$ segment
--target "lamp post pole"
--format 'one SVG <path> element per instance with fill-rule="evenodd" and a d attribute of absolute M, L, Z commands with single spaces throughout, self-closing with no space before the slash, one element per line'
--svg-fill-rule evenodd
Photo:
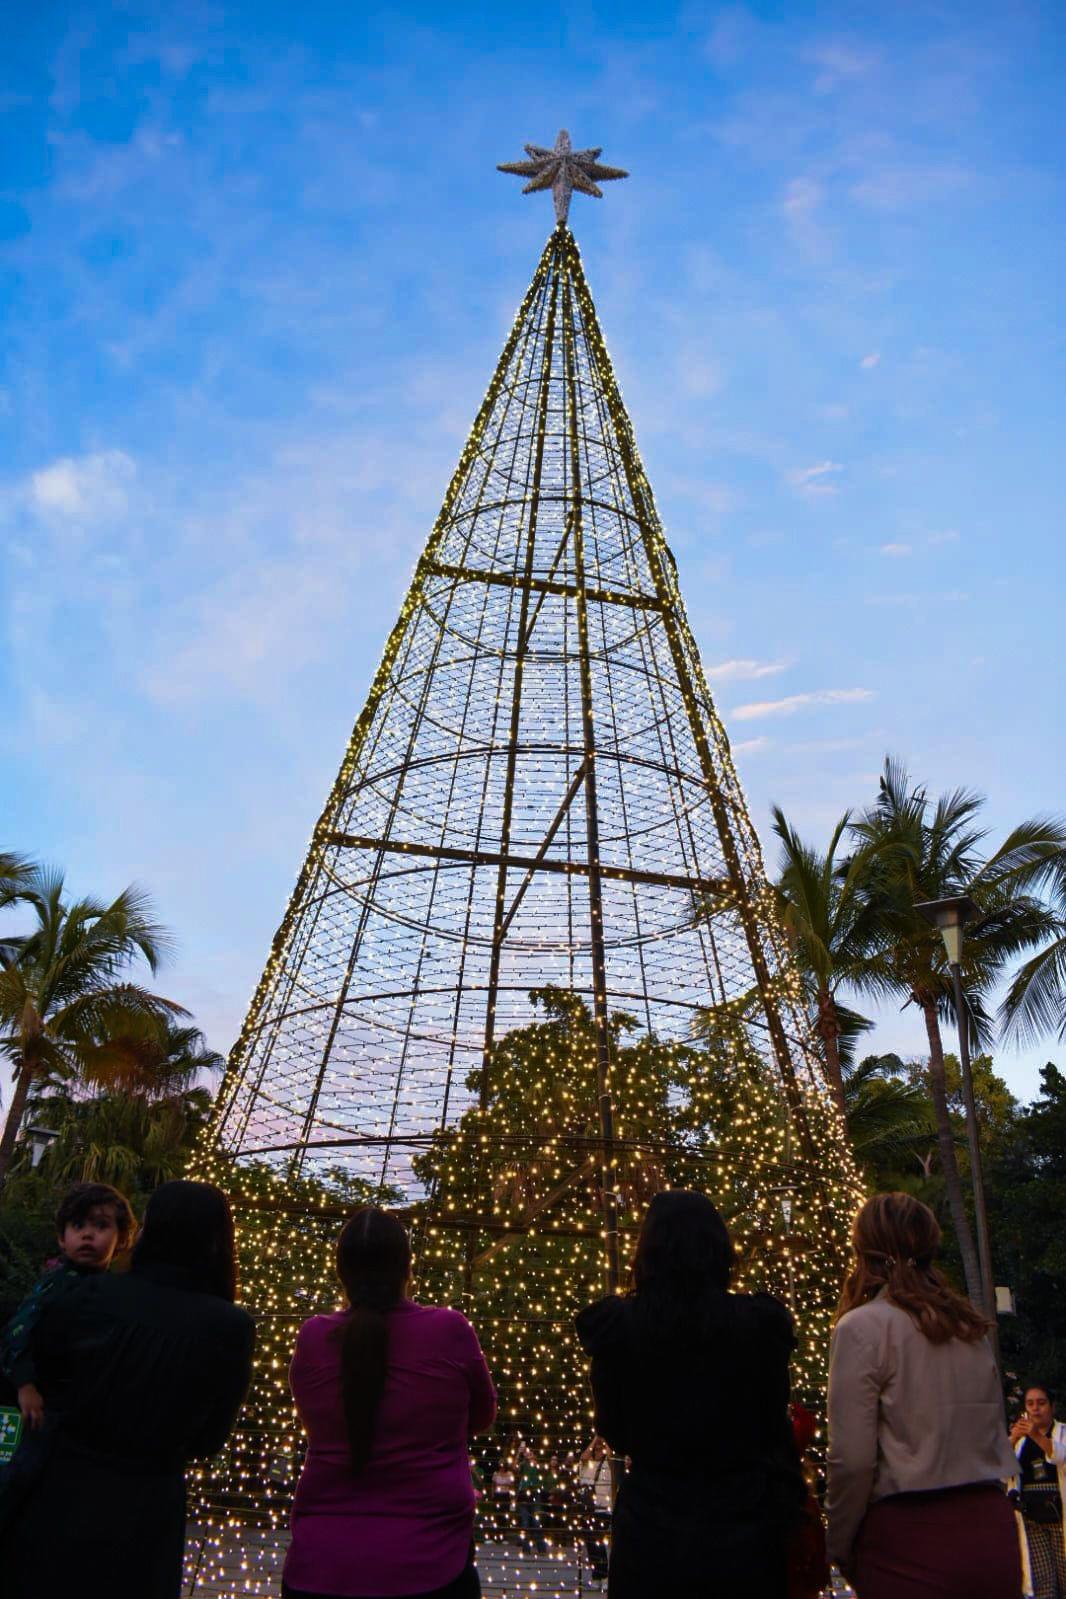
<path fill-rule="evenodd" d="M 969 1030 L 959 962 L 951 962 L 956 1007 L 962 1083 L 970 1158 L 979 1260 L 986 1314 L 996 1323 L 996 1306 L 989 1233 L 978 1125 L 969 1051 Z"/>

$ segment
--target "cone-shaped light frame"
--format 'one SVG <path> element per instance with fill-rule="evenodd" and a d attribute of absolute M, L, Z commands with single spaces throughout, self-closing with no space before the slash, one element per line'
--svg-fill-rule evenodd
<path fill-rule="evenodd" d="M 569 1318 L 589 1298 L 622 1285 L 646 1201 L 660 1186 L 700 1186 L 721 1204 L 741 1249 L 740 1282 L 782 1292 L 802 1320 L 801 1382 L 817 1387 L 854 1189 L 854 1169 L 808 1042 L 798 982 L 789 965 L 759 847 L 682 605 L 679 584 L 570 231 L 560 225 L 549 238 L 427 543 L 319 823 L 232 1058 L 198 1170 L 224 1184 L 237 1204 L 245 1294 L 261 1317 L 259 1382 L 230 1454 L 201 1484 L 214 1513 L 283 1517 L 299 1451 L 284 1380 L 299 1320 L 336 1302 L 329 1246 L 350 1203 L 375 1197 L 404 1210 L 412 1225 L 417 1293 L 464 1307 L 475 1321 L 498 1377 L 506 1423 L 542 1450 L 574 1451 L 587 1442 L 588 1400 Z"/>

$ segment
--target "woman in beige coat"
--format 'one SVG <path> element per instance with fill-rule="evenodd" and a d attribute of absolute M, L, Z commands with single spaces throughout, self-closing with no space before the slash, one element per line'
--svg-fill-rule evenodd
<path fill-rule="evenodd" d="M 1023 1581 L 1014 1515 L 1001 1482 L 1016 1468 L 1004 1429 L 1002 1397 L 985 1318 L 949 1286 L 933 1263 L 942 1234 L 931 1210 L 909 1194 L 876 1195 L 861 1209 L 852 1232 L 856 1261 L 844 1288 L 829 1357 L 828 1550 L 865 1599 L 1018 1599 Z"/>

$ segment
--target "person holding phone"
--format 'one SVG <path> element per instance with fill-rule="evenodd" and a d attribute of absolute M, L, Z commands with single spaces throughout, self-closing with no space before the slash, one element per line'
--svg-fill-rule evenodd
<path fill-rule="evenodd" d="M 1021 1505 L 1034 1599 L 1066 1599 L 1066 1539 L 1063 1522 L 1063 1499 L 1066 1486 L 1066 1424 L 1055 1421 L 1053 1392 L 1043 1382 L 1028 1384 L 1024 1394 L 1024 1409 L 1011 1428 L 1010 1439 L 1017 1455 Z"/>

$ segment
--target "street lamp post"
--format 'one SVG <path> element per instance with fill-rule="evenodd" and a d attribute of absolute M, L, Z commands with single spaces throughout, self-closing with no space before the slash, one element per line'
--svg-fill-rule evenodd
<path fill-rule="evenodd" d="M 970 897 L 959 896 L 936 901 L 919 903 L 915 907 L 928 921 L 939 929 L 943 938 L 953 981 L 959 1040 L 961 1074 L 967 1129 L 984 1312 L 993 1323 L 993 1337 L 998 1361 L 998 1331 L 996 1297 L 991 1262 L 991 1255 L 978 1126 L 969 1052 L 968 1022 L 961 979 L 961 959 L 965 925 L 979 914 L 978 908 Z"/>
<path fill-rule="evenodd" d="M 36 1169 L 47 1149 L 59 1135 L 56 1131 L 42 1126 L 33 1125 L 26 1128 L 23 1135 L 30 1147 L 31 1157 L 31 1167 Z"/>

